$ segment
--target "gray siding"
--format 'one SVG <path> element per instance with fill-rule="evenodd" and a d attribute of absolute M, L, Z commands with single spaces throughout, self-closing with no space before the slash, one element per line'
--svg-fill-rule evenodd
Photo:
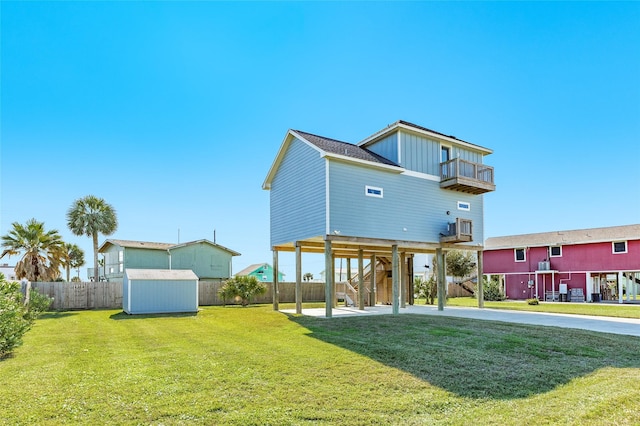
<path fill-rule="evenodd" d="M 124 254 L 124 268 L 149 269 L 169 269 L 169 258 L 166 250 L 142 249 L 127 247 Z"/>
<path fill-rule="evenodd" d="M 375 153 L 381 156 L 398 164 L 404 165 L 400 163 L 400 159 L 398 157 L 398 144 L 397 133 L 394 133 L 370 145 L 367 145 L 366 148 Z"/>
<path fill-rule="evenodd" d="M 362 166 L 330 161 L 330 232 L 339 231 L 341 236 L 350 236 L 439 243 L 440 233 L 447 231 L 447 223 L 454 222 L 456 217 L 471 219 L 473 223 L 473 237 L 475 245 L 484 242 L 483 227 L 483 197 L 441 189 L 439 182 L 367 168 Z M 365 196 L 365 185 L 383 188 L 383 198 Z M 457 209 L 457 201 L 471 202 L 471 211 L 462 211 Z"/>
<path fill-rule="evenodd" d="M 294 138 L 287 150 L 271 184 L 270 197 L 270 212 L 271 244 L 276 245 L 290 242 L 301 239 L 324 235 L 326 227 L 325 210 L 326 206 L 325 187 L 325 159 L 321 158 L 320 153 L 300 140 Z"/>
<path fill-rule="evenodd" d="M 437 141 L 407 132 L 400 132 L 402 165 L 408 170 L 439 176 L 440 150 L 440 145 Z"/>
<path fill-rule="evenodd" d="M 133 314 L 165 313 L 186 312 L 197 312 L 198 302 L 198 280 L 138 280 L 136 279 L 128 280 L 125 274 L 123 285 L 123 309 L 126 313 Z"/>

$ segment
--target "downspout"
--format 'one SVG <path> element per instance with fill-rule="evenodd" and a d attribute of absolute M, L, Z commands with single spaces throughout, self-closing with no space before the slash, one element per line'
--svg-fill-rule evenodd
<path fill-rule="evenodd" d="M 167 249 L 168 256 L 169 260 L 169 270 L 173 269 L 172 268 L 172 262 L 170 249 Z"/>

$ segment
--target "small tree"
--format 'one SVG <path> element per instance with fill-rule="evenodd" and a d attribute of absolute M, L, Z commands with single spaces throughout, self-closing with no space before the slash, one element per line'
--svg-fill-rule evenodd
<path fill-rule="evenodd" d="M 7 282 L 3 274 L 0 272 L 0 360 L 11 354 L 14 349 L 22 344 L 22 337 L 31 327 L 36 318 L 50 306 L 51 299 L 44 295 L 39 294 L 35 289 L 31 291 L 30 297 L 28 305 L 24 306 L 24 297 L 21 291 L 20 283 L 16 282 Z"/>
<path fill-rule="evenodd" d="M 69 282 L 70 278 L 71 269 L 77 269 L 85 264 L 84 255 L 84 251 L 78 246 L 75 244 L 67 243 L 64 245 L 63 254 L 62 265 L 65 269 L 66 273 L 66 281 Z"/>
<path fill-rule="evenodd" d="M 416 290 L 417 294 L 419 298 L 425 298 L 425 304 L 434 304 L 434 301 L 437 296 L 437 281 L 434 275 L 431 275 L 427 281 L 421 278 L 416 278 L 414 281 L 414 286 Z"/>
<path fill-rule="evenodd" d="M 237 276 L 228 280 L 220 289 L 219 293 L 223 300 L 223 304 L 226 304 L 226 300 L 236 299 L 240 299 L 242 306 L 246 307 L 254 296 L 264 294 L 268 288 L 254 276 L 245 275 L 247 276 Z"/>
<path fill-rule="evenodd" d="M 446 273 L 460 280 L 456 283 L 473 294 L 475 294 L 474 290 L 464 285 L 465 278 L 470 278 L 476 268 L 476 259 L 474 253 L 469 251 L 453 250 L 446 253 Z"/>

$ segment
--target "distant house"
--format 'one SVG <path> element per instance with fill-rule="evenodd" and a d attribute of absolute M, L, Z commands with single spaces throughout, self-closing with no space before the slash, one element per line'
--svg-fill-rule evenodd
<path fill-rule="evenodd" d="M 127 269 L 192 270 L 199 279 L 228 279 L 232 274 L 232 258 L 241 254 L 205 239 L 179 244 L 175 244 L 109 239 L 108 239 L 99 247 L 99 253 L 103 253 L 105 266 L 105 276 L 107 280 L 122 280 Z"/>
<path fill-rule="evenodd" d="M 255 276 L 259 281 L 266 282 L 273 282 L 274 274 L 274 269 L 270 264 L 266 263 L 259 263 L 250 265 L 234 275 L 237 276 Z M 278 272 L 278 282 L 282 281 L 285 274 Z"/>
<path fill-rule="evenodd" d="M 1 265 L 0 266 L 0 272 L 4 275 L 7 282 L 17 281 L 16 273 L 15 270 L 15 266 L 9 266 L 9 264 L 5 263 Z"/>
<path fill-rule="evenodd" d="M 550 232 L 489 238 L 485 242 L 483 273 L 487 274 L 502 275 L 505 293 L 510 299 L 521 299 L 537 297 L 541 300 L 562 300 L 566 297 L 570 301 L 616 301 L 620 303 L 640 301 L 640 225 L 629 225 L 612 227 Z"/>
<path fill-rule="evenodd" d="M 301 253 L 325 253 L 325 271 L 334 270 L 335 259 L 358 259 L 358 269 L 363 268 L 362 285 L 355 300 L 360 308 L 377 303 L 392 304 L 394 315 L 406 302 L 413 303 L 413 286 L 412 255 L 422 253 L 435 254 L 443 266 L 444 250 L 458 248 L 482 252 L 484 240 L 483 217 L 484 209 L 483 194 L 495 190 L 493 167 L 484 164 L 484 157 L 493 152 L 489 149 L 400 119 L 355 144 L 296 130 L 288 130 L 263 183 L 263 189 L 270 191 L 270 224 L 271 248 L 276 260 L 279 252 L 296 252 L 296 263 L 300 263 Z M 330 318 L 336 294 L 333 273 L 326 273 L 326 316 Z M 444 307 L 444 298 L 440 298 L 438 308 Z M 444 277 L 439 284 L 444 290 Z"/>

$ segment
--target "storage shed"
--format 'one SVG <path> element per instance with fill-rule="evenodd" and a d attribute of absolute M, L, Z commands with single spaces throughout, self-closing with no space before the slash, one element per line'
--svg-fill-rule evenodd
<path fill-rule="evenodd" d="M 198 312 L 198 278 L 194 272 L 189 270 L 143 269 L 126 269 L 123 279 L 123 311 L 128 314 L 145 314 L 191 312 Z"/>

